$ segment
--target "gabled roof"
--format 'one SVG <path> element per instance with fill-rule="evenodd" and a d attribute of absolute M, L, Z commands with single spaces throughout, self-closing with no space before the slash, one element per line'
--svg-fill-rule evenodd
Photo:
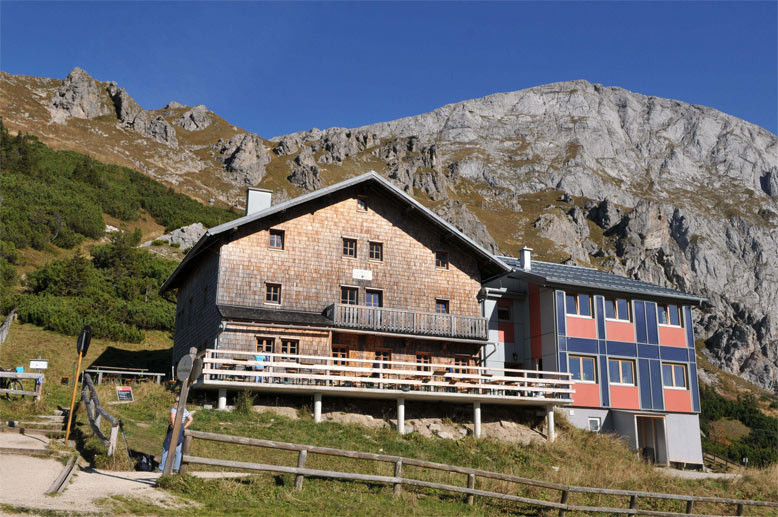
<path fill-rule="evenodd" d="M 533 260 L 529 271 L 523 269 L 519 259 L 510 257 L 498 257 L 513 268 L 513 275 L 550 287 L 557 287 L 564 288 L 568 287 L 589 289 L 593 291 L 605 292 L 614 294 L 623 293 L 643 296 L 651 299 L 684 301 L 689 303 L 700 304 L 706 300 L 705 298 L 685 293 L 674 289 L 663 287 L 590 268 L 552 263 Z"/>
<path fill-rule="evenodd" d="M 270 216 L 281 213 L 293 208 L 356 186 L 368 184 L 378 187 L 402 203 L 414 209 L 423 217 L 448 234 L 456 241 L 479 257 L 480 262 L 488 264 L 494 274 L 500 274 L 512 271 L 511 267 L 462 233 L 449 223 L 437 215 L 374 171 L 370 172 L 289 200 L 257 212 L 209 229 L 204 234 L 161 287 L 161 293 L 174 288 L 182 273 L 203 250 L 225 233 Z"/>

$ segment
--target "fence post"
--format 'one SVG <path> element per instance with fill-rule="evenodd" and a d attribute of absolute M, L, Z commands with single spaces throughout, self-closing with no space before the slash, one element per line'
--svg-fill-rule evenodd
<path fill-rule="evenodd" d="M 394 478 L 402 478 L 402 460 L 398 460 L 395 462 L 394 473 Z M 402 487 L 402 483 L 398 483 L 400 482 L 394 484 L 393 490 L 393 494 L 395 497 L 399 497 L 401 493 Z"/>
<path fill-rule="evenodd" d="M 119 425 L 113 425 L 111 429 L 108 450 L 107 455 L 110 457 L 115 452 L 118 435 Z"/>
<path fill-rule="evenodd" d="M 741 516 L 743 515 L 744 510 L 744 506 L 742 503 L 738 503 L 737 506 L 737 508 L 736 515 Z"/>
<path fill-rule="evenodd" d="M 467 481 L 467 488 L 472 489 L 476 488 L 475 487 L 475 474 L 470 473 L 472 474 L 468 474 Z M 467 504 L 469 505 L 473 505 L 474 501 L 474 495 L 472 494 L 468 494 L 467 497 Z"/>
<path fill-rule="evenodd" d="M 636 509 L 637 505 L 637 497 L 636 495 L 632 495 L 631 497 L 630 495 L 630 503 L 629 508 L 632 509 Z"/>
<path fill-rule="evenodd" d="M 686 513 L 690 515 L 693 511 L 694 500 L 690 500 L 688 501 L 687 502 L 686 509 Z"/>
<path fill-rule="evenodd" d="M 45 376 L 41 375 L 36 381 L 36 393 L 34 398 L 36 402 L 40 401 L 42 397 L 42 387 L 45 380 Z"/>
<path fill-rule="evenodd" d="M 562 490 L 561 498 L 560 503 L 566 505 L 568 500 L 569 493 L 570 492 L 566 490 Z M 561 509 L 560 508 L 559 513 L 558 512 L 559 517 L 564 517 L 567 510 Z"/>
<path fill-rule="evenodd" d="M 297 464 L 297 468 L 300 469 L 304 468 L 307 457 L 307 450 L 304 449 L 299 452 Z M 298 491 L 302 489 L 304 476 L 301 474 L 297 474 L 295 478 L 295 487 Z"/>
<path fill-rule="evenodd" d="M 182 461 L 179 470 L 179 474 L 186 474 L 188 467 L 188 462 L 185 462 L 183 459 L 184 456 L 188 456 L 190 454 L 191 446 L 193 440 L 192 436 L 185 435 L 184 441 L 182 445 Z"/>

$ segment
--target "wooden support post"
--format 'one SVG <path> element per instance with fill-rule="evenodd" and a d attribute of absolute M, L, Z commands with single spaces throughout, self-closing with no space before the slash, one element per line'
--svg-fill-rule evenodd
<path fill-rule="evenodd" d="M 742 503 L 738 503 L 737 506 L 736 515 L 741 516 L 743 515 L 744 510 L 744 506 Z"/>
<path fill-rule="evenodd" d="M 686 514 L 690 514 L 693 513 L 694 500 L 688 500 L 686 506 Z"/>
<path fill-rule="evenodd" d="M 184 441 L 182 447 L 182 460 L 181 465 L 179 471 L 180 474 L 186 474 L 188 467 L 188 463 L 183 461 L 183 457 L 189 455 L 191 450 L 191 445 L 193 440 L 192 436 L 185 436 Z"/>
<path fill-rule="evenodd" d="M 116 445 L 118 437 L 119 426 L 117 425 L 112 426 L 110 435 L 107 455 L 110 457 L 114 453 L 116 449 Z"/>
<path fill-rule="evenodd" d="M 473 402 L 474 416 L 474 434 L 475 438 L 481 438 L 481 402 Z"/>
<path fill-rule="evenodd" d="M 222 410 L 226 409 L 227 404 L 226 401 L 227 400 L 226 389 L 219 389 L 218 392 L 218 398 L 217 409 Z"/>
<path fill-rule="evenodd" d="M 561 498 L 560 503 L 566 505 L 568 500 L 569 494 L 568 490 L 563 490 L 561 496 Z M 558 512 L 559 517 L 564 517 L 566 513 L 566 510 L 560 508 L 559 513 Z"/>
<path fill-rule="evenodd" d="M 394 478 L 402 478 L 402 460 L 396 460 L 394 468 Z M 402 488 L 402 484 L 398 482 L 394 484 L 393 490 L 393 494 L 395 497 L 399 497 L 401 493 Z"/>
<path fill-rule="evenodd" d="M 38 402 L 41 400 L 42 396 L 43 384 L 45 380 L 45 378 L 42 374 L 36 381 L 36 388 L 35 401 Z"/>
<path fill-rule="evenodd" d="M 82 356 L 81 352 L 79 352 L 75 371 L 73 388 L 71 400 L 69 409 L 68 413 L 68 417 L 64 442 L 67 445 L 70 433 L 72 423 L 74 419 L 75 400 L 78 383 L 78 376 L 80 373 L 80 369 L 82 360 Z"/>
<path fill-rule="evenodd" d="M 476 488 L 475 487 L 475 474 L 469 473 L 467 479 L 467 488 L 472 489 Z M 473 505 L 474 501 L 474 495 L 472 494 L 468 494 L 467 497 L 466 501 L 468 505 Z"/>
<path fill-rule="evenodd" d="M 314 421 L 317 423 L 321 422 L 322 404 L 322 393 L 314 393 Z"/>
<path fill-rule="evenodd" d="M 629 508 L 632 509 L 636 509 L 637 507 L 637 497 L 636 495 L 632 495 L 631 497 L 630 495 L 630 503 Z"/>
<path fill-rule="evenodd" d="M 402 397 L 397 400 L 397 429 L 400 434 L 405 434 L 405 401 Z"/>
<path fill-rule="evenodd" d="M 554 406 L 547 406 L 547 441 L 552 444 L 555 440 L 554 412 Z"/>
<path fill-rule="evenodd" d="M 305 464 L 307 457 L 307 450 L 301 450 L 298 455 L 297 468 L 302 470 L 305 466 Z M 302 490 L 304 476 L 301 474 L 297 474 L 295 478 L 295 490 Z"/>

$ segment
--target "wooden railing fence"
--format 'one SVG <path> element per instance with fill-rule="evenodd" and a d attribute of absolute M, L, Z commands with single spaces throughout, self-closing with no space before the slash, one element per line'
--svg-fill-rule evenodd
<path fill-rule="evenodd" d="M 506 474 L 403 457 L 290 443 L 197 431 L 186 429 L 182 452 L 181 474 L 186 473 L 188 465 L 195 464 L 266 472 L 295 474 L 295 488 L 302 489 L 304 476 L 392 484 L 394 496 L 400 496 L 403 485 L 421 487 L 464 494 L 468 504 L 473 504 L 474 495 L 558 510 L 561 517 L 567 512 L 593 512 L 630 515 L 673 516 L 686 515 L 712 515 L 693 513 L 695 503 L 709 503 L 734 506 L 736 515 L 743 515 L 745 506 L 778 508 L 778 502 L 748 500 L 658 493 L 564 485 Z M 297 467 L 292 467 L 199 457 L 190 455 L 193 439 L 195 439 L 298 452 Z M 386 476 L 304 468 L 309 453 L 389 463 L 394 465 L 394 476 Z M 482 478 L 559 491 L 561 496 L 559 502 L 520 496 L 475 488 L 477 478 Z M 466 487 L 403 477 L 403 466 L 410 466 L 466 475 Z M 587 506 L 571 504 L 568 499 L 572 493 L 596 494 L 629 498 L 629 508 Z M 686 502 L 685 513 L 661 511 L 637 508 L 639 499 L 656 499 Z"/>
<path fill-rule="evenodd" d="M 6 340 L 16 313 L 16 309 L 14 307 L 6 317 L 3 323 L 0 327 L 0 345 L 2 345 Z"/>
<path fill-rule="evenodd" d="M 30 390 L 21 389 L 21 390 L 11 387 L 0 389 L 0 394 L 4 394 L 28 396 L 33 396 L 36 400 L 40 400 L 42 395 L 42 388 L 45 378 L 44 374 L 36 373 L 24 373 L 9 371 L 0 371 L 0 378 L 4 378 L 18 380 L 21 385 L 24 380 L 34 380 L 35 384 L 34 389 Z"/>
<path fill-rule="evenodd" d="M 713 467 L 722 468 L 726 470 L 735 470 L 740 468 L 744 468 L 744 466 L 725 458 L 710 452 L 704 452 L 703 455 L 704 462 L 705 462 Z"/>
<path fill-rule="evenodd" d="M 119 419 L 109 414 L 101 405 L 92 380 L 88 373 L 84 373 L 82 387 L 82 399 L 85 405 L 89 423 L 96 437 L 102 441 L 108 448 L 107 455 L 111 457 L 115 450 L 121 423 Z M 101 418 L 105 418 L 111 425 L 110 437 L 106 437 L 100 428 Z"/>

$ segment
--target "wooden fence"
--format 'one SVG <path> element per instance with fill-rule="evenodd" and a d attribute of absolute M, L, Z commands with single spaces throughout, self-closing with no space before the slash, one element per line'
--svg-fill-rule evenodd
<path fill-rule="evenodd" d="M 36 373 L 24 373 L 8 371 L 0 371 L 0 378 L 4 378 L 18 380 L 20 384 L 25 380 L 34 380 L 35 384 L 34 388 L 31 390 L 8 388 L 0 389 L 0 394 L 4 394 L 28 396 L 33 396 L 36 400 L 40 400 L 42 393 L 42 388 L 45 378 L 44 374 Z"/>
<path fill-rule="evenodd" d="M 119 419 L 114 417 L 102 408 L 91 377 L 88 373 L 84 373 L 82 387 L 82 399 L 85 405 L 89 423 L 96 437 L 102 441 L 108 448 L 107 455 L 111 456 L 115 450 L 121 423 Z M 100 429 L 101 418 L 105 418 L 111 425 L 110 437 L 106 437 Z"/>
<path fill-rule="evenodd" d="M 567 512 L 592 512 L 633 515 L 671 516 L 688 515 L 712 515 L 693 513 L 695 503 L 709 503 L 733 506 L 737 515 L 743 515 L 745 506 L 778 508 L 778 502 L 773 502 L 645 492 L 564 485 L 478 469 L 442 464 L 411 458 L 289 443 L 196 431 L 186 429 L 182 452 L 182 464 L 180 472 L 185 473 L 189 464 L 194 464 L 277 473 L 295 474 L 295 488 L 302 489 L 304 476 L 312 477 L 392 484 L 394 496 L 399 496 L 403 485 L 420 487 L 465 494 L 467 503 L 472 505 L 474 496 L 480 496 L 558 510 L 561 517 Z M 292 451 L 298 451 L 297 467 L 253 463 L 191 456 L 190 451 L 194 439 Z M 394 476 L 385 476 L 304 468 L 309 453 L 388 463 L 394 464 Z M 522 485 L 560 491 L 559 502 L 545 500 L 479 489 L 475 488 L 477 478 L 496 480 Z M 403 466 L 410 466 L 466 475 L 466 486 L 459 486 L 403 477 Z M 569 499 L 571 493 L 594 494 L 629 498 L 629 508 L 587 506 L 570 504 Z M 660 511 L 638 508 L 639 499 L 673 500 L 686 503 L 685 513 Z"/>
<path fill-rule="evenodd" d="M 6 340 L 16 313 L 15 307 L 6 317 L 2 325 L 0 325 L 0 345 L 2 345 Z"/>
<path fill-rule="evenodd" d="M 728 459 L 712 453 L 708 452 L 704 452 L 703 456 L 704 462 L 708 464 L 713 468 L 717 468 L 722 469 L 728 471 L 733 470 L 737 470 L 741 468 L 745 468 L 744 466 L 732 461 Z"/>

